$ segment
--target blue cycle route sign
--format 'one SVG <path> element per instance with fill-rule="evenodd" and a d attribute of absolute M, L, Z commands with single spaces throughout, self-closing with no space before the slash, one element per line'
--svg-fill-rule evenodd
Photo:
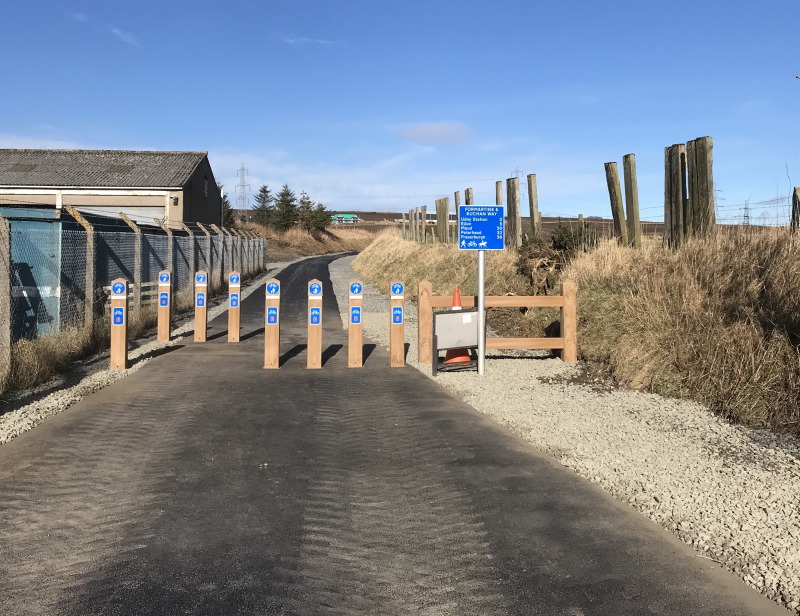
<path fill-rule="evenodd" d="M 318 295 L 321 293 L 322 289 L 321 285 L 318 283 L 314 283 L 309 286 L 309 291 L 311 295 Z"/>
<path fill-rule="evenodd" d="M 229 280 L 230 284 L 238 284 L 240 281 L 240 276 L 234 273 L 229 276 Z"/>
<path fill-rule="evenodd" d="M 278 311 L 277 307 L 268 307 L 267 312 L 267 324 L 276 324 L 278 319 Z"/>
<path fill-rule="evenodd" d="M 356 306 L 351 307 L 351 324 L 361 324 L 361 308 Z"/>
<path fill-rule="evenodd" d="M 112 321 L 113 325 L 124 325 L 124 313 L 125 309 L 121 307 L 114 307 L 112 315 Z"/>
<path fill-rule="evenodd" d="M 205 307 L 205 294 L 204 292 L 200 292 L 196 294 L 196 306 L 199 307 Z"/>
<path fill-rule="evenodd" d="M 125 293 L 126 289 L 124 284 L 120 282 L 117 282 L 112 285 L 112 294 L 117 295 L 121 295 Z"/>
<path fill-rule="evenodd" d="M 321 314 L 321 308 L 311 308 L 309 317 L 310 319 L 310 324 L 315 325 L 320 324 Z"/>
<path fill-rule="evenodd" d="M 201 272 L 202 273 L 197 273 L 195 279 L 197 284 L 202 284 L 206 282 L 207 278 L 206 274 Z"/>
<path fill-rule="evenodd" d="M 398 306 L 392 308 L 392 324 L 403 324 L 403 308 Z"/>
<path fill-rule="evenodd" d="M 504 208 L 499 206 L 461 205 L 459 209 L 459 250 L 504 250 L 504 223 L 503 214 Z"/>
<path fill-rule="evenodd" d="M 230 296 L 230 308 L 235 308 L 239 307 L 239 294 L 237 293 L 231 293 Z"/>
<path fill-rule="evenodd" d="M 271 295 L 275 295 L 277 294 L 279 290 L 279 286 L 278 284 L 274 282 L 270 282 L 267 286 L 267 293 Z"/>
<path fill-rule="evenodd" d="M 350 286 L 350 293 L 353 295 L 358 295 L 362 294 L 362 292 L 363 288 L 361 284 L 357 282 L 353 282 Z"/>
<path fill-rule="evenodd" d="M 161 292 L 159 295 L 159 305 L 163 307 L 165 307 L 169 305 L 169 294 L 166 292 Z"/>
<path fill-rule="evenodd" d="M 166 283 L 170 281 L 170 274 L 167 272 L 162 272 L 159 276 L 159 281 L 162 283 Z"/>
<path fill-rule="evenodd" d="M 392 285 L 391 290 L 391 294 L 394 295 L 402 295 L 404 291 L 404 285 L 398 282 Z"/>

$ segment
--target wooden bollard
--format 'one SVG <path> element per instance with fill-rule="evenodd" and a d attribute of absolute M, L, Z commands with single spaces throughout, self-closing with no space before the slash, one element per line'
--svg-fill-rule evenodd
<path fill-rule="evenodd" d="M 171 276 L 169 271 L 164 270 L 159 273 L 158 282 L 158 302 L 157 341 L 168 342 L 171 336 Z"/>
<path fill-rule="evenodd" d="M 127 280 L 120 278 L 112 281 L 110 298 L 111 310 L 111 332 L 110 355 L 110 370 L 123 370 L 127 368 L 127 328 L 128 324 L 127 307 L 127 293 L 128 289 Z"/>
<path fill-rule="evenodd" d="M 280 281 L 273 278 L 267 282 L 266 287 L 265 314 L 265 341 L 264 364 L 264 369 L 278 369 L 280 358 Z"/>
<path fill-rule="evenodd" d="M 432 340 L 431 336 L 432 328 L 432 286 L 430 282 L 426 280 L 422 280 L 418 285 L 418 297 L 417 301 L 418 311 L 418 363 L 423 364 L 432 364 Z"/>
<path fill-rule="evenodd" d="M 362 367 L 363 363 L 362 347 L 363 335 L 362 316 L 363 308 L 363 284 L 358 280 L 352 280 L 349 284 L 348 327 L 348 367 Z"/>
<path fill-rule="evenodd" d="M 241 277 L 239 272 L 233 271 L 228 275 L 229 285 L 229 298 L 228 321 L 228 342 L 240 342 L 240 323 L 241 283 Z"/>
<path fill-rule="evenodd" d="M 398 280 L 391 283 L 390 310 L 391 317 L 390 332 L 390 367 L 404 367 L 405 363 L 404 318 L 404 284 Z"/>
<path fill-rule="evenodd" d="M 318 369 L 322 367 L 321 353 L 322 341 L 322 283 L 318 280 L 314 279 L 308 283 L 308 312 L 307 357 L 307 369 Z"/>
<path fill-rule="evenodd" d="M 194 338 L 194 342 L 205 342 L 207 339 L 207 325 L 208 273 L 204 271 L 198 271 L 195 275 L 195 315 Z"/>
<path fill-rule="evenodd" d="M 577 317 L 576 286 L 574 282 L 566 280 L 561 283 L 561 293 L 563 297 L 563 306 L 561 309 L 561 333 L 564 343 L 564 347 L 561 353 L 562 361 L 570 363 L 577 362 Z"/>

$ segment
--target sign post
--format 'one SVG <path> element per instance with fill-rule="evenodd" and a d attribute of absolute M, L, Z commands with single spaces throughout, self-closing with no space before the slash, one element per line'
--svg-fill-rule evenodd
<path fill-rule="evenodd" d="M 391 316 L 390 333 L 390 367 L 403 367 L 405 362 L 404 321 L 404 284 L 399 281 L 392 281 L 390 288 L 390 312 Z"/>
<path fill-rule="evenodd" d="M 128 283 L 123 277 L 112 281 L 110 298 L 111 310 L 111 325 L 110 370 L 123 370 L 127 368 L 127 328 L 128 324 L 127 309 L 127 301 Z"/>
<path fill-rule="evenodd" d="M 195 315 L 194 342 L 206 342 L 207 338 L 207 325 L 208 273 L 204 271 L 198 271 L 195 275 Z"/>
<path fill-rule="evenodd" d="M 265 342 L 264 369 L 278 369 L 280 358 L 280 281 L 274 278 L 267 282 L 266 287 L 265 314 Z"/>
<path fill-rule="evenodd" d="M 308 287 L 308 314 L 307 369 L 318 369 L 322 368 L 321 359 L 322 335 L 322 283 L 318 280 L 314 279 L 309 282 Z"/>
<path fill-rule="evenodd" d="M 158 282 L 158 311 L 157 340 L 161 342 L 169 342 L 171 335 L 171 276 L 169 271 L 164 270 L 159 273 Z"/>
<path fill-rule="evenodd" d="M 233 271 L 228 275 L 229 285 L 229 299 L 228 322 L 228 342 L 240 342 L 240 301 L 241 277 L 239 272 Z"/>
<path fill-rule="evenodd" d="M 460 205 L 459 210 L 459 250 L 478 250 L 478 375 L 485 375 L 486 318 L 485 313 L 485 250 L 504 250 L 504 210 L 503 206 Z"/>
<path fill-rule="evenodd" d="M 352 280 L 349 284 L 348 332 L 348 367 L 362 367 L 363 363 L 362 343 L 363 339 L 362 315 L 363 301 L 363 284 L 358 280 Z"/>

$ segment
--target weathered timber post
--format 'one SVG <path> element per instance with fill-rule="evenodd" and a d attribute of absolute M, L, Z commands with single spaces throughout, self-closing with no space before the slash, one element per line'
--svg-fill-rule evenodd
<path fill-rule="evenodd" d="M 684 229 L 685 187 L 684 174 L 685 148 L 684 144 L 676 144 L 667 148 L 665 176 L 665 233 L 668 238 L 668 245 L 673 248 L 677 248 L 684 242 Z M 667 217 L 670 221 L 667 227 Z"/>
<path fill-rule="evenodd" d="M 439 240 L 443 243 L 449 243 L 449 197 L 445 197 L 439 200 L 439 205 L 437 208 L 437 225 Z"/>
<path fill-rule="evenodd" d="M 79 212 L 70 206 L 64 204 L 63 208 L 80 224 L 84 227 L 87 237 L 85 283 L 84 326 L 88 333 L 92 334 L 94 323 L 94 301 L 95 279 L 95 257 L 96 247 L 93 226 L 85 220 Z"/>
<path fill-rule="evenodd" d="M 420 212 L 420 208 L 416 207 L 414 211 L 414 241 L 421 242 L 421 229 Z"/>
<path fill-rule="evenodd" d="M 142 283 L 141 279 L 142 271 L 142 236 L 140 228 L 133 222 L 122 211 L 118 214 L 135 233 L 134 248 L 134 269 L 133 273 L 134 281 L 133 315 L 137 322 L 141 319 L 142 315 L 141 310 Z"/>
<path fill-rule="evenodd" d="M 452 236 L 452 241 L 458 245 L 459 240 L 458 236 L 458 232 L 460 220 L 460 214 L 459 209 L 461 204 L 459 191 L 454 191 L 454 199 L 456 215 L 456 219 Z M 449 224 L 449 217 L 448 222 Z"/>
<path fill-rule="evenodd" d="M 562 360 L 565 362 L 577 362 L 577 314 L 576 287 L 574 283 L 568 280 L 561 283 L 561 294 L 563 297 L 563 306 L 561 309 L 561 333 L 564 343 L 564 347 L 562 353 Z"/>
<path fill-rule="evenodd" d="M 536 174 L 529 174 L 527 177 L 527 183 L 530 213 L 531 236 L 536 238 L 541 237 L 541 229 L 538 206 L 538 194 Z"/>
<path fill-rule="evenodd" d="M 793 192 L 792 203 L 791 226 L 791 230 L 794 234 L 796 232 L 800 226 L 800 188 L 795 187 Z M 1 284 L 0 288 L 2 288 Z"/>
<path fill-rule="evenodd" d="M 11 243 L 10 222 L 0 214 L 0 393 L 5 390 L 11 371 Z"/>
<path fill-rule="evenodd" d="M 628 246 L 628 235 L 625 220 L 619 176 L 616 162 L 605 163 L 606 177 L 611 206 L 614 225 L 614 235 L 623 246 Z"/>
<path fill-rule="evenodd" d="M 418 296 L 417 300 L 418 310 L 418 363 L 423 364 L 431 364 L 432 360 L 432 342 L 431 338 L 432 326 L 432 284 L 426 280 L 421 280 L 418 286 Z"/>
<path fill-rule="evenodd" d="M 496 205 L 501 206 L 503 205 L 503 196 L 502 181 L 496 181 Z M 507 211 L 506 214 L 507 216 Z"/>
<path fill-rule="evenodd" d="M 154 220 L 159 227 L 167 234 L 167 261 L 165 269 L 172 273 L 174 272 L 173 261 L 173 243 L 172 230 L 157 218 L 154 218 Z"/>
<path fill-rule="evenodd" d="M 519 177 L 507 178 L 507 208 L 508 224 L 506 234 L 506 247 L 516 250 L 522 245 L 522 233 L 520 200 L 519 185 Z"/>
<path fill-rule="evenodd" d="M 468 187 L 465 191 L 465 205 L 474 205 L 473 189 Z"/>
<path fill-rule="evenodd" d="M 406 214 L 402 212 L 402 231 L 401 236 L 403 239 L 407 239 L 406 232 Z"/>
<path fill-rule="evenodd" d="M 422 241 L 427 244 L 427 206 L 421 206 L 421 219 Z"/>
<path fill-rule="evenodd" d="M 623 167 L 625 187 L 625 194 L 628 234 L 629 244 L 637 249 L 641 248 L 641 232 L 639 218 L 638 185 L 636 171 L 635 154 L 628 154 L 623 156 Z"/>
<path fill-rule="evenodd" d="M 689 179 L 693 186 L 692 203 L 693 214 L 692 218 L 694 234 L 706 237 L 714 230 L 716 224 L 715 213 L 715 197 L 713 177 L 713 141 L 711 137 L 706 136 L 694 139 L 694 157 L 695 177 Z"/>

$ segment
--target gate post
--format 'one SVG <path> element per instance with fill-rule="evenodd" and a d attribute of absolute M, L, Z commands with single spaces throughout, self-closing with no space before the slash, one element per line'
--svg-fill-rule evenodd
<path fill-rule="evenodd" d="M 432 310 L 431 301 L 432 295 L 432 284 L 426 280 L 421 280 L 418 286 L 418 363 L 423 364 L 431 364 L 432 360 Z"/>
<path fill-rule="evenodd" d="M 360 368 L 363 364 L 363 327 L 362 323 L 363 317 L 362 313 L 363 303 L 363 284 L 358 279 L 350 280 L 349 287 L 348 318 L 348 367 L 355 367 Z"/>
<path fill-rule="evenodd" d="M 561 335 L 564 341 L 564 348 L 562 352 L 562 361 L 572 363 L 577 362 L 577 317 L 576 294 L 576 286 L 574 282 L 570 281 L 563 281 L 561 285 L 561 293 L 563 297 L 563 306 L 561 309 Z"/>

